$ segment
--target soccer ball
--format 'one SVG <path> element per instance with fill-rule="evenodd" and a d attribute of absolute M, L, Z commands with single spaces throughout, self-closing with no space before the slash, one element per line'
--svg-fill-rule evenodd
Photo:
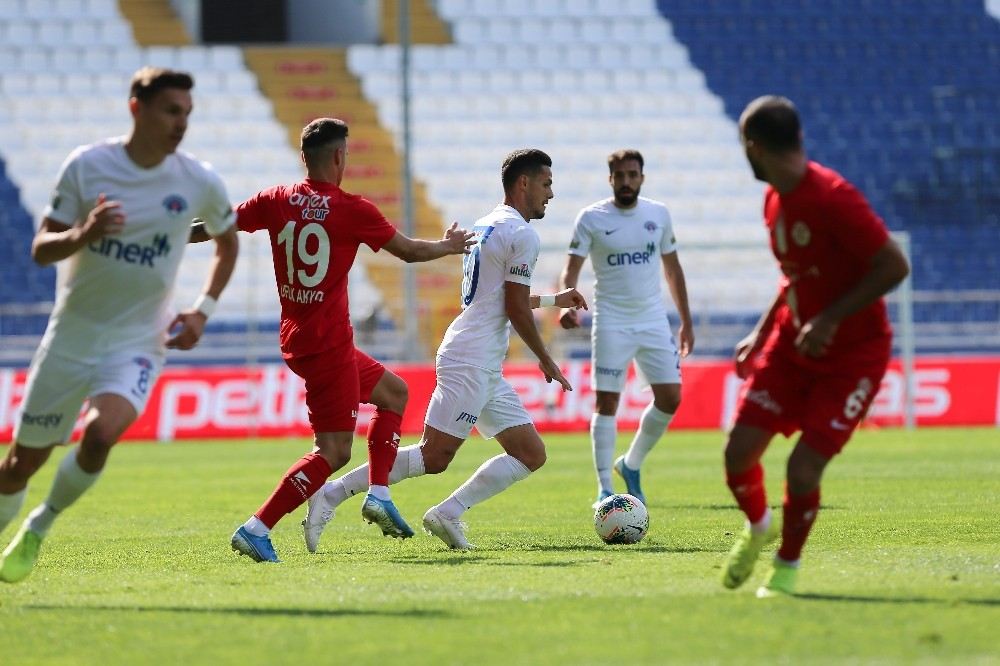
<path fill-rule="evenodd" d="M 634 496 L 627 494 L 616 494 L 608 497 L 599 504 L 595 512 L 594 520 L 596 532 L 605 543 L 612 544 L 635 544 L 642 540 L 648 531 L 649 519 L 646 507 Z"/>

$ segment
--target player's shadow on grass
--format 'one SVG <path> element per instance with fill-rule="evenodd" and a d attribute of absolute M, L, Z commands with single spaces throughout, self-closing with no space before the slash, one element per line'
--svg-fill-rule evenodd
<path fill-rule="evenodd" d="M 649 507 L 653 509 L 662 508 L 673 510 L 692 510 L 731 511 L 735 512 L 739 511 L 738 507 L 734 504 L 672 504 L 668 503 L 664 504 L 651 503 Z M 820 508 L 824 511 L 833 510 L 842 510 L 843 507 L 823 504 Z M 781 505 L 775 505 L 771 507 L 772 511 L 776 511 L 780 512 L 782 509 Z"/>
<path fill-rule="evenodd" d="M 150 606 L 78 606 L 28 605 L 23 609 L 69 612 L 76 610 L 87 612 L 98 611 L 127 612 L 221 614 L 244 616 L 326 617 L 360 617 L 364 616 L 405 618 L 410 619 L 440 619 L 453 615 L 445 611 L 422 609 L 400 610 L 378 609 L 341 608 L 328 609 L 315 608 L 290 608 L 284 607 L 272 608 L 212 607 Z"/>
<path fill-rule="evenodd" d="M 551 544 L 531 547 L 526 550 L 530 552 L 542 552 L 546 551 L 557 552 L 595 552 L 604 554 L 611 552 L 665 553 L 681 553 L 718 552 L 717 548 L 708 547 L 675 545 L 675 546 L 651 543 L 640 545 L 613 545 L 591 544 Z"/>
<path fill-rule="evenodd" d="M 905 604 L 940 604 L 945 605 L 966 604 L 992 606 L 1000 606 L 1000 599 L 935 598 L 929 597 L 885 597 L 865 595 L 846 595 L 813 593 L 795 594 L 796 599 L 808 601 L 822 601 L 868 603 Z"/>

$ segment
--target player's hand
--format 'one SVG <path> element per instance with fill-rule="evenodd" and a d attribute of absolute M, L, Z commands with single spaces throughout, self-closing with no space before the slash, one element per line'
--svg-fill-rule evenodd
<path fill-rule="evenodd" d="M 577 309 L 573 308 L 563 308 L 560 312 L 559 318 L 558 320 L 563 329 L 567 329 L 567 330 L 580 327 Z"/>
<path fill-rule="evenodd" d="M 107 201 L 105 193 L 100 193 L 93 209 L 89 212 L 80 232 L 82 240 L 88 243 L 99 239 L 105 236 L 111 236 L 120 234 L 124 227 L 126 219 L 125 215 L 121 208 L 121 202 L 113 200 Z"/>
<path fill-rule="evenodd" d="M 735 351 L 735 370 L 738 377 L 744 380 L 752 374 L 756 358 L 759 351 L 758 335 L 755 331 L 743 338 L 736 346 Z"/>
<path fill-rule="evenodd" d="M 819 358 L 826 354 L 839 326 L 839 322 L 833 320 L 820 313 L 804 324 L 800 330 L 795 342 L 796 349 L 806 357 Z"/>
<path fill-rule="evenodd" d="M 561 308 L 588 309 L 588 305 L 583 295 L 578 292 L 576 288 L 570 287 L 563 290 L 555 294 L 555 306 Z"/>
<path fill-rule="evenodd" d="M 681 357 L 687 357 L 693 352 L 695 340 L 694 334 L 692 326 L 687 326 L 682 322 L 678 330 L 678 338 L 680 342 L 680 346 L 679 350 Z"/>
<path fill-rule="evenodd" d="M 573 389 L 567 378 L 562 373 L 558 366 L 551 358 L 547 358 L 539 361 L 539 368 L 545 377 L 547 384 L 553 381 L 557 381 L 562 387 L 564 391 L 572 391 Z"/>
<path fill-rule="evenodd" d="M 189 350 L 195 347 L 203 332 L 207 319 L 203 313 L 195 310 L 180 312 L 171 323 L 168 330 L 172 335 L 167 340 L 167 347 L 172 349 Z"/>
<path fill-rule="evenodd" d="M 476 245 L 475 233 L 464 229 L 458 229 L 458 222 L 453 222 L 451 226 L 446 230 L 442 240 L 449 250 L 449 254 L 469 254 L 471 246 Z"/>

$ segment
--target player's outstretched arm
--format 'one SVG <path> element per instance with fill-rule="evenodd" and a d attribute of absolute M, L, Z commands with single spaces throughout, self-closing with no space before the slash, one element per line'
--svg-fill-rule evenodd
<path fill-rule="evenodd" d="M 531 309 L 536 309 L 542 307 L 558 307 L 564 310 L 569 310 L 574 311 L 580 309 L 587 309 L 588 305 L 583 295 L 579 293 L 575 287 L 571 287 L 562 290 L 554 294 L 540 295 L 531 295 L 529 301 Z"/>
<path fill-rule="evenodd" d="M 530 289 L 528 285 L 508 281 L 504 283 L 505 289 L 505 308 L 506 314 L 512 326 L 531 351 L 539 360 L 539 367 L 548 382 L 555 380 L 561 384 L 564 390 L 570 391 L 574 389 L 549 354 L 538 330 L 530 306 Z"/>
<path fill-rule="evenodd" d="M 42 267 L 69 257 L 85 245 L 102 237 L 120 234 L 125 225 L 125 216 L 118 201 L 108 201 L 102 192 L 98 198 L 95 206 L 81 225 L 68 226 L 50 218 L 45 218 L 33 240 L 31 250 L 33 260 Z"/>
<path fill-rule="evenodd" d="M 579 275 L 585 260 L 584 256 L 569 254 L 567 258 L 567 262 L 560 276 L 560 284 L 565 289 L 576 288 L 578 284 Z M 580 308 L 559 306 L 562 308 L 559 315 L 559 323 L 565 329 L 570 329 L 579 327 L 579 319 L 577 311 Z"/>
<path fill-rule="evenodd" d="M 695 340 L 693 323 L 690 311 L 685 276 L 679 260 L 678 253 L 675 251 L 670 253 L 662 255 L 661 259 L 663 264 L 665 276 L 674 302 L 680 317 L 680 326 L 678 330 L 679 350 L 682 357 L 688 356 L 694 349 Z"/>
<path fill-rule="evenodd" d="M 239 250 L 239 244 L 236 226 L 232 225 L 223 233 L 213 239 L 216 245 L 215 253 L 203 292 L 198 298 L 191 308 L 178 314 L 170 325 L 170 329 L 173 333 L 166 343 L 169 348 L 188 350 L 195 346 L 203 333 L 205 324 L 214 311 L 216 303 L 229 280 L 235 267 Z"/>
<path fill-rule="evenodd" d="M 475 245 L 474 232 L 458 228 L 458 223 L 454 222 L 446 231 L 442 239 L 437 241 L 431 241 L 420 239 L 412 239 L 398 232 L 382 247 L 407 263 L 424 262 L 450 255 L 469 253 L 471 246 Z"/>

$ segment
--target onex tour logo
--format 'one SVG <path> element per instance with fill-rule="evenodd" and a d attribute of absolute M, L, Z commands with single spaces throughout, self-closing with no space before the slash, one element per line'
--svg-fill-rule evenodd
<path fill-rule="evenodd" d="M 522 264 L 518 266 L 513 266 L 509 269 L 510 274 L 519 276 L 527 278 L 531 278 L 531 272 L 527 264 Z"/>

